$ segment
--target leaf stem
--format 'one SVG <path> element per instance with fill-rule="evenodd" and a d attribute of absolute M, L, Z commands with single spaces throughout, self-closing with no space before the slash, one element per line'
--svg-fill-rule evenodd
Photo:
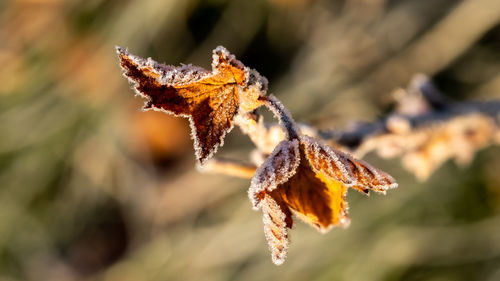
<path fill-rule="evenodd" d="M 271 110 L 278 119 L 280 123 L 285 130 L 288 140 L 298 139 L 299 135 L 299 130 L 297 126 L 290 113 L 277 98 L 273 95 L 266 96 L 262 96 L 258 98 L 261 100 L 267 108 Z"/>

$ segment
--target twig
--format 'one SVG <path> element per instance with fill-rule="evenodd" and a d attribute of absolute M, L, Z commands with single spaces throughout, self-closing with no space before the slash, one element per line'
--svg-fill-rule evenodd
<path fill-rule="evenodd" d="M 471 161 L 476 151 L 493 143 L 500 143 L 500 101 L 489 101 L 485 102 L 473 101 L 455 103 L 445 99 L 427 78 L 421 75 L 415 76 L 407 90 L 399 90 L 395 93 L 399 95 L 395 111 L 381 120 L 371 123 L 359 124 L 350 130 L 344 131 L 336 130 L 319 133 L 321 137 L 346 148 L 359 157 L 363 156 L 372 151 L 385 158 L 401 157 L 405 167 L 414 173 L 419 179 L 424 180 L 438 167 L 446 160 L 452 158 L 459 164 L 464 165 Z"/>
<path fill-rule="evenodd" d="M 248 163 L 244 163 L 232 159 L 218 158 L 213 158 L 209 160 L 204 166 L 199 166 L 198 169 L 202 172 L 222 174 L 241 178 L 246 179 L 251 179 L 256 171 L 257 167 L 256 165 Z"/>
<path fill-rule="evenodd" d="M 304 134 L 320 138 L 335 147 L 341 147 L 358 157 L 362 157 L 372 151 L 384 158 L 402 157 L 403 165 L 421 180 L 427 179 L 435 169 L 448 159 L 454 159 L 457 164 L 464 165 L 470 162 L 478 150 L 494 143 L 500 144 L 500 101 L 471 101 L 458 103 L 451 101 L 442 95 L 426 76 L 419 74 L 414 76 L 407 89 L 398 89 L 394 94 L 396 105 L 394 111 L 386 117 L 371 123 L 362 123 L 348 130 L 340 130 L 320 131 L 305 125 L 300 125 L 300 131 Z M 256 145 L 257 149 L 253 155 L 252 160 L 256 166 L 260 165 L 278 143 L 287 137 L 278 124 L 265 124 L 261 116 L 256 113 L 240 116 L 237 122 L 243 132 L 249 135 Z M 203 170 L 207 172 L 214 172 L 248 178 L 253 174 L 250 164 L 243 163 L 227 160 L 214 160 L 214 166 Z"/>

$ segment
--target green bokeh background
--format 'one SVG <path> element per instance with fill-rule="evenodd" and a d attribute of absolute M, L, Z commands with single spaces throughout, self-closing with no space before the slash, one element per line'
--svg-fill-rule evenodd
<path fill-rule="evenodd" d="M 270 91 L 279 97 L 297 119 L 322 128 L 340 128 L 355 120 L 374 120 L 389 111 L 392 89 L 405 86 L 415 72 L 427 73 L 444 93 L 455 100 L 500 98 L 500 2 L 496 0 L 355 0 L 333 1 L 311 0 L 188 0 L 184 1 L 136 0 L 111 1 L 5 0 L 0 5 L 0 280 L 104 280 L 108 281 L 173 280 L 500 280 L 500 149 L 494 146 L 479 152 L 470 166 L 458 167 L 450 160 L 423 183 L 402 168 L 399 160 L 383 160 L 369 154 L 367 160 L 396 177 L 400 187 L 386 194 L 366 197 L 356 192 L 349 192 L 351 226 L 347 229 L 334 229 L 324 236 L 300 222 L 291 232 L 291 246 L 284 266 L 272 265 L 262 228 L 261 214 L 252 210 L 246 192 L 250 181 L 196 172 L 186 121 L 151 112 L 137 112 L 142 103 L 130 89 L 119 68 L 114 45 L 124 46 L 135 54 L 171 64 L 190 63 L 209 68 L 212 49 L 221 44 L 270 80 Z M 220 155 L 245 159 L 252 145 L 236 128 L 228 137 Z"/>

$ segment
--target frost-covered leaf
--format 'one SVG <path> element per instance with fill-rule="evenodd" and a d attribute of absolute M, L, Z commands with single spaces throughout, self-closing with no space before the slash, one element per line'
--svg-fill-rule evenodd
<path fill-rule="evenodd" d="M 215 153 L 218 147 L 222 145 L 224 137 L 233 127 L 233 120 L 243 102 L 243 110 L 250 110 L 259 106 L 258 96 L 265 92 L 268 82 L 255 71 L 247 68 L 224 48 L 219 46 L 213 52 L 212 72 L 190 65 L 185 65 L 177 67 L 160 64 L 150 59 L 145 59 L 132 55 L 122 48 L 116 47 L 124 74 L 134 85 L 137 94 L 147 99 L 144 110 L 156 110 L 188 118 L 191 125 L 197 159 L 202 164 Z"/>
<path fill-rule="evenodd" d="M 308 161 L 305 159 L 304 146 L 300 144 L 300 154 L 302 159 L 293 176 L 287 181 L 281 184 L 269 193 L 274 199 L 284 201 L 289 208 L 301 219 L 307 223 L 313 226 L 322 232 L 326 232 L 334 225 L 346 226 L 350 223 L 347 214 L 347 204 L 346 200 L 347 186 L 341 182 L 328 177 L 323 171 L 315 171 Z"/>
<path fill-rule="evenodd" d="M 283 263 L 285 259 L 289 243 L 287 227 L 291 228 L 293 223 L 290 211 L 283 203 L 284 202 L 277 201 L 267 194 L 263 199 L 262 202 L 263 220 L 265 236 L 268 242 L 271 253 L 273 263 L 279 265 Z"/>
<path fill-rule="evenodd" d="M 257 170 L 251 182 L 251 185 L 249 189 L 249 197 L 254 208 L 258 208 L 264 196 L 263 194 L 264 190 L 269 192 L 273 190 L 279 185 L 285 182 L 294 175 L 298 166 L 300 161 L 299 150 L 299 144 L 298 140 L 289 141 L 285 140 L 280 143 L 262 165 Z"/>
<path fill-rule="evenodd" d="M 282 264 L 285 254 L 278 245 L 289 245 L 280 237 L 285 237 L 285 227 L 291 227 L 293 223 L 292 217 L 287 214 L 292 212 L 301 219 L 324 233 L 334 226 L 348 227 L 350 221 L 347 214 L 348 204 L 346 200 L 347 190 L 350 186 L 367 194 L 371 190 L 382 192 L 397 185 L 389 175 L 371 166 L 363 161 L 355 159 L 348 154 L 325 145 L 313 138 L 305 136 L 300 136 L 289 140 L 282 141 L 255 173 L 249 191 L 249 196 L 255 208 L 262 208 L 264 215 L 265 233 L 271 249 L 273 260 L 276 264 Z M 269 212 L 277 215 L 269 217 Z"/>
<path fill-rule="evenodd" d="M 352 187 L 364 193 L 368 194 L 370 190 L 380 192 L 384 192 L 389 189 L 398 187 L 392 177 L 386 173 L 373 167 L 364 161 L 356 159 L 348 154 L 330 147 L 310 137 L 304 136 L 301 139 L 304 146 L 305 154 L 311 165 L 316 172 L 322 172 L 329 178 L 341 182 L 347 186 Z"/>

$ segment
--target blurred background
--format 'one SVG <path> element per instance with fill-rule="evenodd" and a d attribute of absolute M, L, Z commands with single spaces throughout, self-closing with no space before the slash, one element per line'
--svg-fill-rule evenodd
<path fill-rule="evenodd" d="M 119 67 L 114 45 L 127 47 L 132 53 L 170 64 L 190 63 L 210 68 L 212 48 L 223 44 L 247 66 L 255 68 L 270 80 L 270 92 L 278 96 L 297 119 L 322 128 L 342 128 L 354 120 L 374 121 L 390 110 L 392 89 L 405 87 L 414 73 L 427 73 L 445 94 L 455 100 L 484 100 L 500 98 L 500 0 L 341 0 L 336 1 L 314 0 L 127 0 L 117 1 L 95 0 L 2 0 L 0 8 L 0 280 L 103 280 L 107 281 L 172 280 L 500 280 L 500 149 L 493 146 L 479 152 L 471 164 L 461 168 L 449 160 L 423 183 L 402 168 L 399 160 L 384 160 L 370 154 L 365 159 L 396 177 L 400 187 L 384 195 L 364 196 L 356 192 L 349 192 L 351 226 L 347 229 L 334 229 L 324 236 L 299 221 L 291 232 L 291 245 L 286 263 L 279 267 L 272 264 L 263 232 L 261 213 L 253 211 L 247 196 L 248 180 L 197 173 L 187 120 L 154 112 L 140 113 L 142 100 L 135 98 Z M 235 128 L 218 155 L 246 159 L 252 144 Z"/>

